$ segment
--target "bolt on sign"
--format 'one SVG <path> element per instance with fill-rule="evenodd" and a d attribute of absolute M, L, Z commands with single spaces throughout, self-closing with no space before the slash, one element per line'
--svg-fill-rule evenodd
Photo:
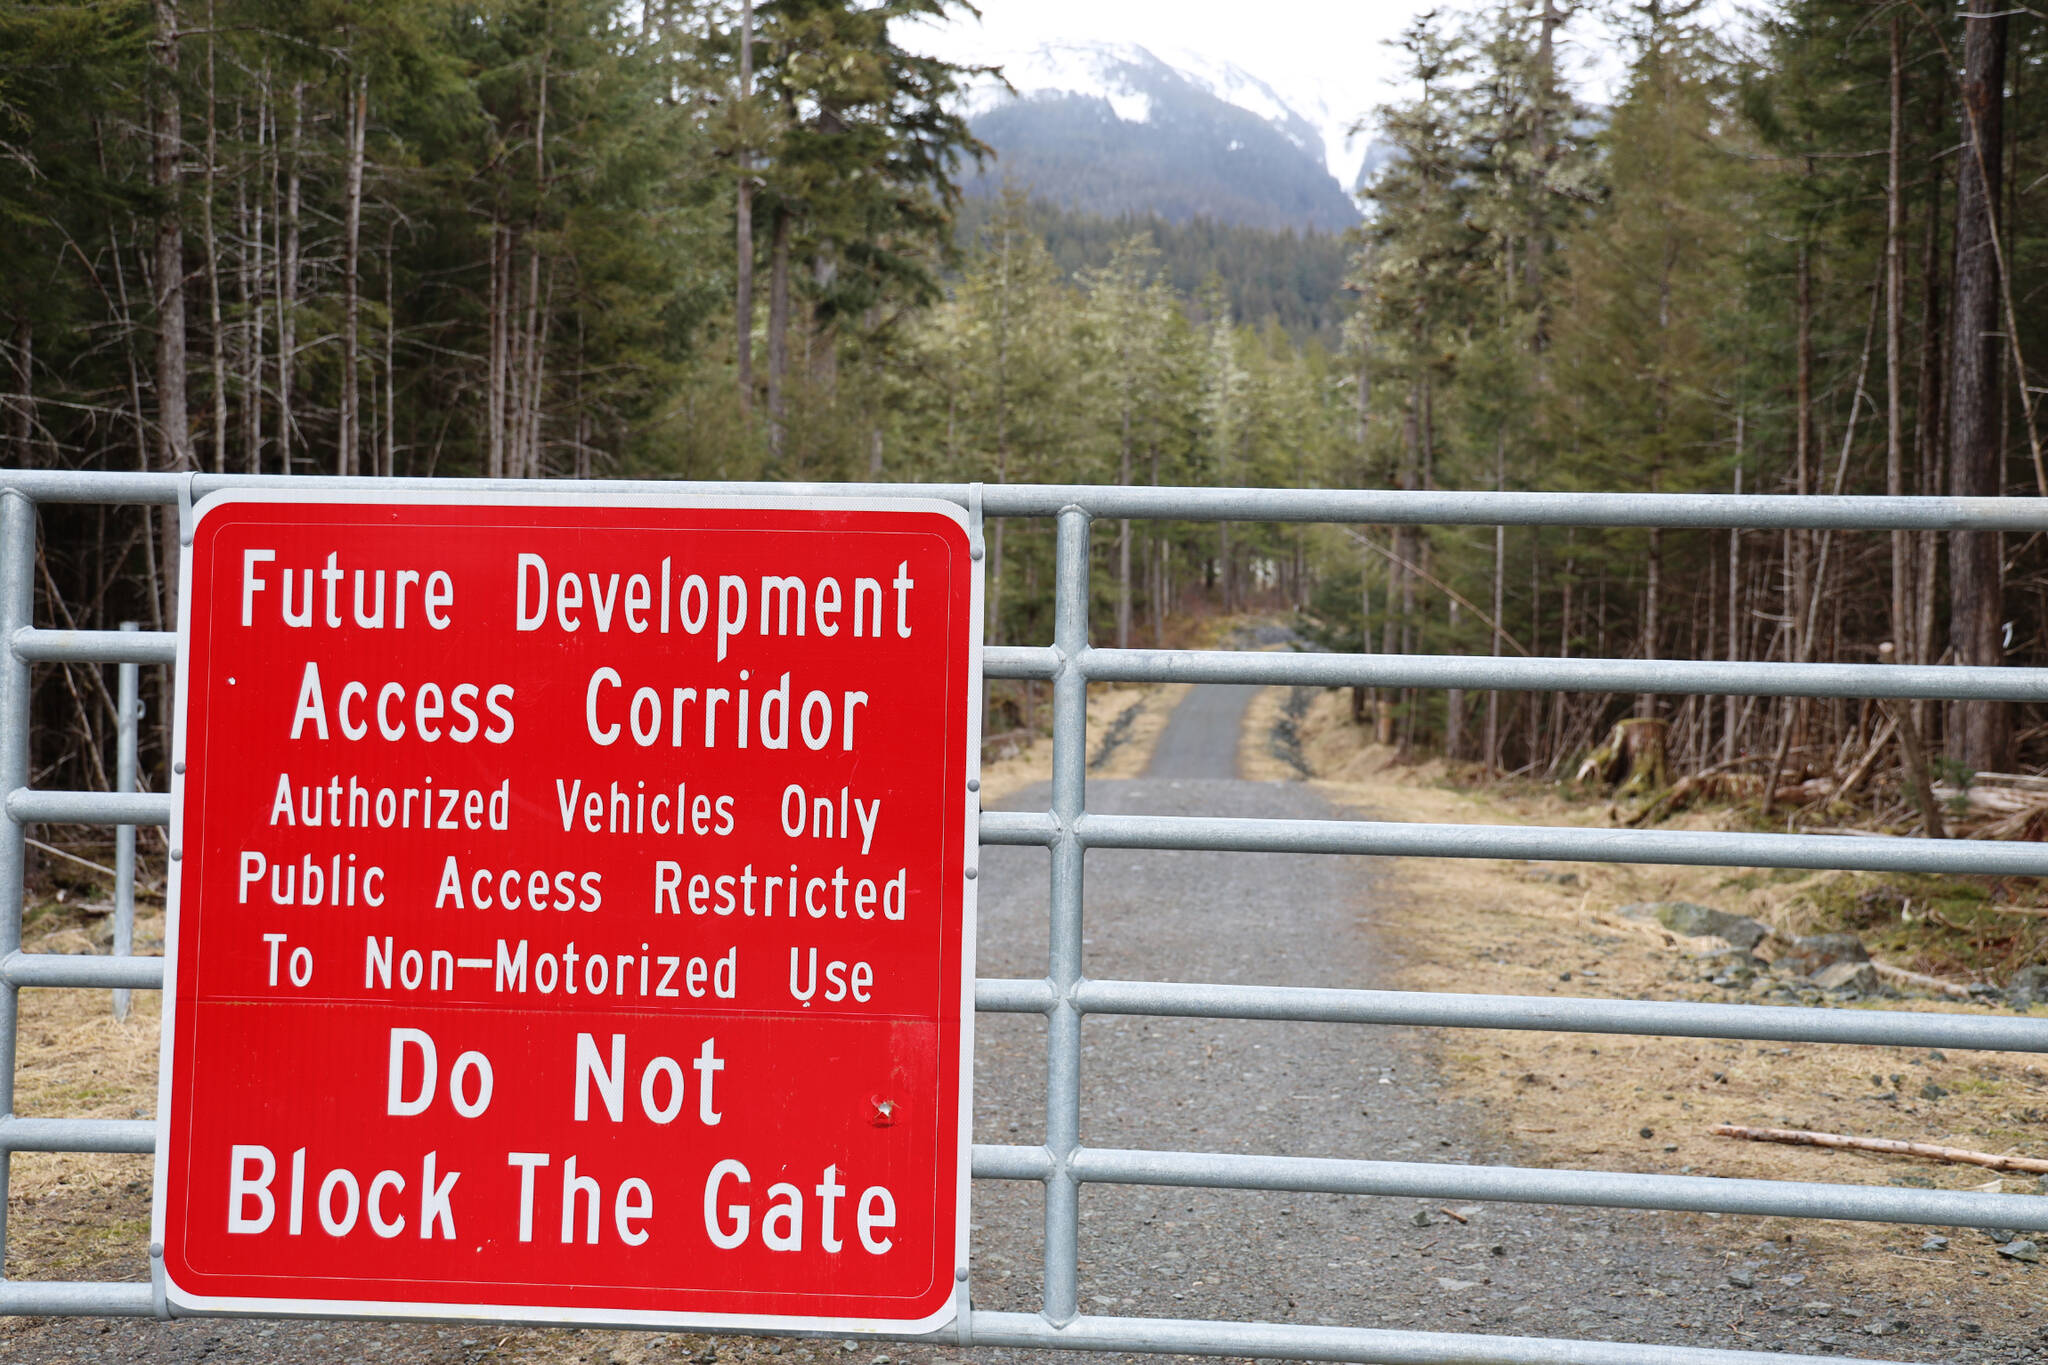
<path fill-rule="evenodd" d="M 153 1226 L 169 1302 L 180 1311 L 367 1315 L 639 1325 L 917 1331 L 948 1322 L 965 1279 L 981 575 L 960 509 L 931 500 L 551 499 L 311 492 L 213 497 L 193 526 L 180 639 L 166 1024 Z"/>

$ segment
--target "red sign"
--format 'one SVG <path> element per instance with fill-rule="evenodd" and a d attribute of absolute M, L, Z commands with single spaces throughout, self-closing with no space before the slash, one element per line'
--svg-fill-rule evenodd
<path fill-rule="evenodd" d="M 201 506 L 185 570 L 164 1056 L 154 1221 L 171 1303 L 188 1311 L 398 1315 L 589 1323 L 920 1330 L 948 1321 L 965 1275 L 980 581 L 960 509 L 934 501 L 457 498 L 217 496 Z"/>

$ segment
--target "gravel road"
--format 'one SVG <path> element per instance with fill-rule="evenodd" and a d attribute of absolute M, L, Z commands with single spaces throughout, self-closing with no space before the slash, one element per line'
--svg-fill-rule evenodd
<path fill-rule="evenodd" d="M 1238 776 L 1237 755 L 1246 710 L 1262 689 L 1254 685 L 1210 685 L 1193 688 L 1178 705 L 1154 749 L 1146 774 L 1147 779 L 1188 780 L 1234 779 Z M 1043 794 L 1034 793 L 1042 803 Z"/>
<path fill-rule="evenodd" d="M 1417 1200 L 1093 1187 L 1082 1195 L 1082 1309 L 1118 1315 L 1245 1319 L 1780 1350 L 1798 1354 L 1976 1362 L 2042 1360 L 2048 1338 L 1994 1340 L 1970 1331 L 1967 1289 L 1938 1304 L 1889 1300 L 1881 1286 L 1827 1284 L 1798 1240 L 1748 1243 L 1737 1261 L 1702 1249 L 1694 1221 L 1667 1215 L 1505 1205 L 1458 1207 L 1463 1223 Z M 1406 1031 L 1341 1026 L 1094 1018 L 1084 1026 L 1084 1141 L 1094 1145 L 1489 1163 L 1518 1160 L 1486 1112 L 1447 1097 L 1431 1073 L 1428 1040 Z M 1379 985 L 1370 912 L 1381 874 L 1369 860 L 1104 850 L 1087 862 L 1087 970 L 1091 975 L 1335 986 Z M 491 1333 L 475 1328 L 201 1322 L 166 1325 L 69 1321 L 0 1333 L 0 1355 L 25 1365 L 68 1359 L 198 1362 L 454 1361 L 480 1358 L 607 1361 L 639 1358 L 650 1342 L 594 1333 Z M 1121 812 L 1327 817 L 1334 812 L 1305 784 L 1236 781 L 1237 732 L 1253 689 L 1195 688 L 1162 735 L 1147 778 L 1090 783 L 1090 806 Z M 1043 1022 L 1035 1017 L 983 1016 L 977 1041 L 976 1139 L 1008 1143 L 1040 1140 L 1044 1097 Z M 1033 977 L 1045 971 L 1047 854 L 1042 850 L 992 849 L 984 856 L 979 973 Z M 1039 1296 L 1040 1198 L 1035 1186 L 986 1182 L 976 1185 L 974 1299 L 990 1308 L 1034 1310 Z M 853 1364 L 1054 1359 L 982 1348 L 735 1342 L 675 1336 L 656 1348 L 665 1359 L 835 1359 Z M 1042 786 L 1006 804 L 1043 809 Z M 1727 1277 L 1745 1266 L 1756 1287 L 1738 1291 Z"/>

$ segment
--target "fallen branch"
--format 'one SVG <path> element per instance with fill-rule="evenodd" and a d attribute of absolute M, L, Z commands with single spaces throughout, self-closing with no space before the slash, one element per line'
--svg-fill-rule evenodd
<path fill-rule="evenodd" d="M 1959 998 L 1970 998 L 1971 993 L 1967 985 L 1916 972 L 1885 962 L 1873 960 L 1871 964 L 1880 976 Z"/>
<path fill-rule="evenodd" d="M 1897 718 L 1888 714 L 1878 733 L 1863 757 L 1843 780 L 1834 795 L 1837 800 L 1845 800 L 1854 794 L 1867 778 L 1897 730 Z"/>
<path fill-rule="evenodd" d="M 24 843 L 48 854 L 58 857 L 111 877 L 118 876 L 115 870 L 38 840 L 24 837 Z"/>
<path fill-rule="evenodd" d="M 1714 1126 L 1710 1131 L 1715 1135 L 1753 1141 L 1877 1152 L 1951 1163 L 1975 1165 L 1992 1169 L 2048 1174 L 2048 1159 L 2003 1155 L 1926 1143 L 1861 1137 L 1808 1130 L 1761 1128 L 1723 1124 Z"/>
<path fill-rule="evenodd" d="M 1972 775 L 1972 785 L 1978 787 L 2007 787 L 2021 790 L 2048 793 L 2048 777 L 2026 774 L 2013 774 L 1989 772 L 1979 772 Z"/>

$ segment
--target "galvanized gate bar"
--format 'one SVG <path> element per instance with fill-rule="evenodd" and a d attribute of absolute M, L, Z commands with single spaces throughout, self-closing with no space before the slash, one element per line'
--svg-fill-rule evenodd
<path fill-rule="evenodd" d="M 117 742 L 116 791 L 131 795 L 139 790 L 139 736 L 142 713 L 139 665 L 129 660 L 117 663 Z M 115 877 L 111 956 L 124 959 L 132 953 L 137 874 L 137 827 L 132 824 L 116 825 Z M 125 1020 L 131 1003 L 131 992 L 119 986 L 113 991 L 112 1004 L 116 1021 Z M 120 633 L 127 637 L 139 634 L 139 622 L 123 622 Z"/>
<path fill-rule="evenodd" d="M 1899 838 L 1529 826 L 1469 826 L 1367 821 L 1256 820 L 1076 814 L 1073 832 L 1086 847 L 1480 858 L 1991 875 L 2048 876 L 2048 845 Z M 7 815 L 19 823 L 51 823 L 167 825 L 171 814 L 168 794 L 16 790 L 3 802 Z M 1060 818 L 1019 812 L 985 812 L 981 818 L 983 843 L 1056 846 L 1065 836 Z"/>
<path fill-rule="evenodd" d="M 1473 1334 L 1278 1324 L 1142 1318 L 1081 1317 L 1060 1328 L 1025 1313 L 975 1312 L 973 1344 L 990 1346 L 1222 1356 L 1262 1357 L 1388 1365 L 1642 1365 L 1648 1360 L 1676 1365 L 1884 1365 L 1862 1357 L 1753 1353 L 1726 1349 L 1490 1336 Z"/>
<path fill-rule="evenodd" d="M 985 646 L 983 652 L 983 672 L 985 678 L 1046 680 L 1056 677 L 1062 662 L 1062 657 L 1057 650 L 1050 648 L 1007 646 Z"/>
<path fill-rule="evenodd" d="M 2033 702 L 2048 700 L 2048 672 L 2023 668 L 1862 664 L 1738 663 L 1715 661 L 1321 653 L 1090 649 L 1073 662 L 1093 681 L 1350 686 L 1727 695 L 1974 700 Z"/>
<path fill-rule="evenodd" d="M 105 825 L 141 825 L 164 826 L 170 824 L 171 800 L 169 794 L 34 790 L 24 787 L 9 792 L 3 804 L 8 817 L 22 823 L 71 823 Z"/>
<path fill-rule="evenodd" d="M 0 1282 L 0 1316 L 71 1316 L 164 1317 L 164 1309 L 151 1284 L 96 1281 L 70 1282 L 56 1281 Z"/>
<path fill-rule="evenodd" d="M 1811 869 L 2048 877 L 2048 844 L 2032 843 L 1701 831 L 1660 831 L 1588 827 L 1460 825 L 1370 821 L 1253 819 L 1089 814 L 1080 817 L 1077 836 L 1089 848 L 1270 852 Z M 1021 835 L 1023 826 L 1001 824 L 998 831 Z"/>
<path fill-rule="evenodd" d="M 13 813 L 11 797 L 30 782 L 30 730 L 32 681 L 29 665 L 9 651 L 0 651 L 0 792 L 10 799 L 0 802 L 0 961 L 19 953 L 26 892 L 26 819 Z M 12 639 L 15 632 L 33 623 L 36 520 L 33 503 L 19 493 L 0 487 L 0 638 Z M 18 988 L 13 982 L 0 978 L 0 1115 L 13 1115 L 17 1058 Z M 11 1201 L 11 1152 L 0 1148 L 0 1280 L 4 1280 L 8 1212 Z"/>
<path fill-rule="evenodd" d="M 716 497 L 936 497 L 968 507 L 977 487 L 985 516 L 1051 518 L 1071 507 L 1104 519 L 1461 525 L 1536 525 L 1630 528 L 2034 531 L 2048 528 L 2048 499 L 2018 497 L 1929 497 L 1342 490 L 1299 488 L 1180 488 L 1106 485 L 814 483 L 396 478 L 322 478 L 321 487 L 375 494 L 429 492 L 445 496 L 488 491 L 612 497 L 696 495 Z M 36 501 L 174 504 L 229 489 L 284 490 L 304 485 L 292 476 L 0 470 L 0 489 L 15 490 Z"/>
<path fill-rule="evenodd" d="M 985 811 L 980 815 L 980 842 L 992 846 L 1052 846 L 1061 835 L 1062 822 L 1050 813 Z"/>
<path fill-rule="evenodd" d="M 1569 996 L 1508 996 L 1409 991 L 1084 979 L 1067 994 L 1082 1014 L 1366 1024 L 1414 1027 L 1461 1028 L 2039 1053 L 2048 1052 L 2048 1029 L 2030 1017 L 1858 1010 L 1714 1002 L 1638 1000 Z M 977 981 L 976 1009 L 989 1013 L 1042 1013 L 1051 1007 L 1052 993 L 1046 981 L 983 979 Z"/>
<path fill-rule="evenodd" d="M 1000 486 L 981 489 L 985 515 L 1057 518 L 1055 637 L 1050 646 L 992 646 L 983 653 L 986 676 L 1053 681 L 1053 784 L 1048 810 L 982 814 L 981 843 L 1047 847 L 1051 853 L 1051 946 L 1044 980 L 977 980 L 977 1009 L 1048 1016 L 1045 1146 L 975 1145 L 972 1175 L 1045 1185 L 1044 1305 L 1038 1315 L 967 1310 L 945 1339 L 971 1344 L 1396 1362 L 1635 1362 L 1648 1358 L 1697 1365 L 1824 1359 L 1710 1349 L 1279 1324 L 1079 1316 L 1079 1187 L 1090 1182 L 1512 1201 L 2048 1229 L 2048 1200 L 1985 1193 L 1505 1167 L 1087 1148 L 1081 1144 L 1081 1022 L 1088 1013 L 1476 1028 L 2048 1052 L 2048 1024 L 2026 1018 L 1721 1004 L 1088 980 L 1083 955 L 1083 866 L 1089 848 L 1154 848 L 2048 875 L 2048 846 L 1886 838 L 1087 814 L 1086 688 L 1090 682 L 1148 681 L 2048 701 L 2048 673 L 2040 670 L 1091 649 L 1088 640 L 1089 521 L 1094 517 L 1417 524 L 1972 530 L 2048 530 L 2048 501 L 2031 499 L 1824 498 Z M 34 500 L 187 503 L 222 488 L 293 488 L 303 481 L 272 477 L 0 470 L 0 755 L 0 1190 L 13 1150 L 150 1152 L 154 1137 L 147 1121 L 11 1117 L 18 989 L 31 986 L 162 988 L 162 959 L 21 953 L 25 823 L 165 824 L 167 796 L 30 790 L 26 733 L 31 663 L 172 662 L 174 633 L 41 630 L 33 626 Z M 971 504 L 970 486 L 609 483 L 355 479 L 322 482 L 367 493 L 516 491 L 561 496 L 926 495 Z M 162 1314 L 166 1308 L 150 1285 L 0 1282 L 0 1314 Z"/>
<path fill-rule="evenodd" d="M 149 1154 L 155 1151 L 155 1126 L 153 1121 L 73 1118 L 27 1118 L 8 1116 L 0 1118 L 0 1151 L 12 1151 Z"/>
<path fill-rule="evenodd" d="M 974 1174 L 982 1179 L 1049 1180 L 1057 1171 L 1085 1183 L 1362 1195 L 1456 1201 L 1510 1202 L 1957 1226 L 1991 1226 L 2048 1231 L 2048 1202 L 2038 1196 L 1809 1182 L 1459 1164 L 1078 1147 L 1063 1164 L 1041 1147 L 975 1146 Z"/>
<path fill-rule="evenodd" d="M 169 664 L 175 662 L 177 637 L 173 632 L 58 630 L 21 627 L 14 632 L 10 643 L 17 659 L 36 662 Z"/>
<path fill-rule="evenodd" d="M 16 987 L 60 987 L 103 989 L 162 989 L 164 975 L 163 957 L 111 956 L 80 954 L 30 954 L 17 951 L 0 960 L 0 983 Z"/>
<path fill-rule="evenodd" d="M 1053 1162 L 1045 1178 L 1043 1315 L 1053 1325 L 1068 1322 L 1078 1314 L 1078 1182 L 1066 1164 L 1080 1144 L 1080 1015 L 1071 994 L 1083 975 L 1083 881 L 1085 848 L 1074 831 L 1085 805 L 1087 747 L 1086 678 L 1077 669 L 1063 668 L 1054 680 L 1051 806 L 1060 831 L 1052 843 L 1048 980 L 1053 993 L 1047 1027 L 1047 1103 L 1045 1147 Z M 1054 648 L 1069 660 L 1088 646 L 1089 516 L 1070 506 L 1059 511 L 1056 536 L 1056 598 Z"/>

